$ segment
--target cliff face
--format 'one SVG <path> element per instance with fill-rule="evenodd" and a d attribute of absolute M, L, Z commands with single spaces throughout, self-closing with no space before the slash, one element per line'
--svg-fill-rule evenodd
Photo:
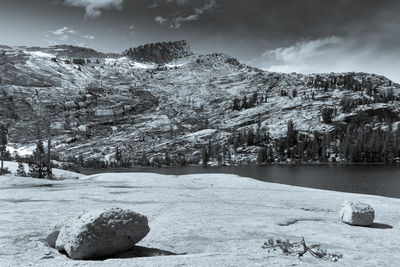
<path fill-rule="evenodd" d="M 126 55 L 135 60 L 143 62 L 166 63 L 171 61 L 177 59 L 193 55 L 191 51 L 189 46 L 186 41 L 182 40 L 183 41 L 169 42 L 164 42 L 148 44 L 143 45 L 135 48 L 131 48 L 125 51 L 125 55 Z"/>
<path fill-rule="evenodd" d="M 374 128 L 388 129 L 388 121 L 393 130 L 400 129 L 400 86 L 381 76 L 364 73 L 336 73 L 313 75 L 270 73 L 241 64 L 235 59 L 223 54 L 193 55 L 185 42 L 144 45 L 119 55 L 101 54 L 94 51 L 68 47 L 48 48 L 26 48 L 0 47 L 0 121 L 10 123 L 10 143 L 33 145 L 36 139 L 37 125 L 43 121 L 43 117 L 51 123 L 54 151 L 59 152 L 63 159 L 81 154 L 86 158 L 112 159 L 117 147 L 123 156 L 133 159 L 141 158 L 164 157 L 166 150 L 173 157 L 201 158 L 201 148 L 210 141 L 224 145 L 213 150 L 230 155 L 232 162 L 255 162 L 260 147 L 268 145 L 286 134 L 288 121 L 292 120 L 297 131 L 311 136 L 332 131 L 346 132 L 346 127 L 358 113 L 362 115 L 362 122 Z M 239 146 L 237 141 L 245 138 L 237 134 L 250 131 L 261 133 L 273 141 L 260 145 Z M 322 114 L 325 108 L 330 108 L 329 120 L 324 120 Z M 87 58 L 76 60 L 82 53 L 89 54 Z M 332 142 L 332 155 L 337 146 Z M 44 129 L 41 137 L 47 136 Z"/>

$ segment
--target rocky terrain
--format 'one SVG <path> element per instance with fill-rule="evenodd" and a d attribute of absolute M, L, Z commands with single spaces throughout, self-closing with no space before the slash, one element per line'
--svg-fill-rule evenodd
<path fill-rule="evenodd" d="M 73 179 L 53 181 L 12 176 L 2 176 L 0 180 L 0 261 L 1 267 L 30 266 L 397 266 L 400 259 L 398 238 L 400 231 L 400 211 L 393 207 L 399 207 L 400 200 L 386 197 L 318 190 L 263 182 L 234 175 L 220 174 L 198 174 L 178 176 L 143 173 L 107 173 Z M 84 211 L 114 208 L 132 209 L 146 216 L 151 232 L 137 244 L 149 252 L 148 257 L 120 256 L 99 261 L 84 261 L 71 259 L 49 246 L 46 241 L 47 229 L 55 223 L 66 223 Z M 303 237 L 309 246 L 314 245 L 328 252 L 343 255 L 337 262 L 314 258 L 308 253 L 302 257 L 286 255 L 279 250 L 262 249 L 263 244 L 271 238 L 299 242 Z M 375 211 L 375 220 L 371 227 L 350 226 L 339 219 L 339 211 L 344 200 L 359 201 L 371 205 Z M 86 232 L 98 229 L 86 228 Z M 171 254 L 159 254 L 160 250 Z"/>
<path fill-rule="evenodd" d="M 224 54 L 197 55 L 192 52 L 185 41 L 145 45 L 128 49 L 120 54 L 104 54 L 91 49 L 70 46 L 34 47 L 0 47 L 0 120 L 9 124 L 10 150 L 24 146 L 29 150 L 37 139 L 39 127 L 43 140 L 47 136 L 46 125 L 50 124 L 54 154 L 60 161 L 80 157 L 85 159 L 118 160 L 148 164 L 159 158 L 170 158 L 175 162 L 204 163 L 204 147 L 212 148 L 213 153 L 207 160 L 227 164 L 256 162 L 262 149 L 280 150 L 279 139 L 287 135 L 288 123 L 291 119 L 296 133 L 313 138 L 319 133 L 324 134 L 336 131 L 343 134 L 336 139 L 328 138 L 320 149 L 329 152 L 329 156 L 319 154 L 316 160 L 343 161 L 351 160 L 345 155 L 355 153 L 350 141 L 350 151 L 340 143 L 349 131 L 347 125 L 369 125 L 372 130 L 393 131 L 393 139 L 399 122 L 400 85 L 378 75 L 363 73 L 334 73 L 305 75 L 294 73 L 287 74 L 267 72 L 242 64 L 232 57 Z M 300 149 L 296 141 L 282 148 L 287 157 L 274 155 L 275 161 L 292 160 L 291 151 Z M 249 136 L 249 131 L 255 132 L 263 139 L 256 142 L 244 141 L 238 142 L 240 133 Z M 397 160 L 400 149 L 394 147 L 389 161 Z M 371 153 L 372 160 L 376 157 L 380 158 L 385 148 L 379 148 L 378 155 Z M 328 110 L 328 119 L 323 113 Z"/>
<path fill-rule="evenodd" d="M 137 61 L 147 62 L 162 63 L 167 63 L 173 60 L 180 58 L 187 57 L 193 55 L 193 52 L 191 52 L 190 48 L 186 41 L 182 40 L 183 41 L 164 43 L 148 44 L 134 48 L 131 48 L 124 52 L 124 56 L 125 55 Z"/>

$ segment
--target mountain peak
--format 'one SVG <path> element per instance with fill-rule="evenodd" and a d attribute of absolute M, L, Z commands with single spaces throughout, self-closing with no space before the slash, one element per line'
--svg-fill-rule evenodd
<path fill-rule="evenodd" d="M 184 39 L 180 41 L 166 42 L 160 42 L 142 45 L 134 48 L 130 48 L 124 52 L 124 54 L 138 61 L 142 61 L 160 63 L 165 63 L 176 59 L 193 55 L 190 48 L 188 44 Z"/>

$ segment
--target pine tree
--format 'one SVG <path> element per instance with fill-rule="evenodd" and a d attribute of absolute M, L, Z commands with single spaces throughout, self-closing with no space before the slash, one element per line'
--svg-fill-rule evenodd
<path fill-rule="evenodd" d="M 209 160 L 209 156 L 207 150 L 208 149 L 204 146 L 202 150 L 202 164 L 205 168 L 207 165 Z"/>
<path fill-rule="evenodd" d="M 226 165 L 226 158 L 229 152 L 229 149 L 226 144 L 222 147 L 222 165 Z"/>
<path fill-rule="evenodd" d="M 4 160 L 7 150 L 7 146 L 8 140 L 7 138 L 8 130 L 6 126 L 2 124 L 1 126 L 0 124 L 0 153 L 1 161 L 0 174 L 4 172 L 5 171 L 4 166 Z"/>
<path fill-rule="evenodd" d="M 294 124 L 292 120 L 289 120 L 287 126 L 287 145 L 289 148 L 293 146 L 294 145 L 296 145 L 297 141 L 297 132 L 294 128 Z"/>
<path fill-rule="evenodd" d="M 45 178 L 50 172 L 51 174 L 51 170 L 52 169 L 48 170 L 48 166 L 46 154 L 45 153 L 43 144 L 40 138 L 39 139 L 36 145 L 36 149 L 35 149 L 31 158 L 31 162 L 29 164 L 29 176 L 36 178 Z"/>
<path fill-rule="evenodd" d="M 232 110 L 239 110 L 241 109 L 240 105 L 240 101 L 236 96 L 233 100 L 233 103 Z"/>
<path fill-rule="evenodd" d="M 253 146 L 254 144 L 255 139 L 255 135 L 253 129 L 249 129 L 248 133 L 247 134 L 247 146 Z"/>
<path fill-rule="evenodd" d="M 272 162 L 271 163 L 275 161 L 274 156 L 274 154 L 272 146 L 270 146 L 268 150 L 268 162 Z"/>
<path fill-rule="evenodd" d="M 168 152 L 169 151 L 165 151 L 164 161 L 165 165 L 170 166 L 172 162 L 171 158 Z"/>
<path fill-rule="evenodd" d="M 228 147 L 227 156 L 227 161 L 230 165 L 231 164 L 232 158 L 231 152 L 229 148 Z"/>
<path fill-rule="evenodd" d="M 242 100 L 242 103 L 241 108 L 243 109 L 247 109 L 248 107 L 247 97 L 245 94 Z"/>
<path fill-rule="evenodd" d="M 260 127 L 258 127 L 255 134 L 254 143 L 256 145 L 260 145 L 262 140 L 261 132 L 260 131 Z"/>
<path fill-rule="evenodd" d="M 82 167 L 84 164 L 84 158 L 82 154 L 79 154 L 77 161 L 78 166 Z"/>
<path fill-rule="evenodd" d="M 252 107 L 257 104 L 258 96 L 257 92 L 254 92 L 252 96 L 249 108 Z"/>
<path fill-rule="evenodd" d="M 122 155 L 121 151 L 120 151 L 118 146 L 116 147 L 115 158 L 118 164 L 120 164 L 120 161 L 122 161 Z"/>
<path fill-rule="evenodd" d="M 323 108 L 322 113 L 321 113 L 323 121 L 326 123 L 330 123 L 332 122 L 333 110 L 332 108 Z"/>
<path fill-rule="evenodd" d="M 326 81 L 324 88 L 324 92 L 328 92 L 328 85 L 329 85 Z"/>
<path fill-rule="evenodd" d="M 209 158 L 212 158 L 214 154 L 214 150 L 210 139 L 208 142 L 207 149 L 207 153 Z"/>
<path fill-rule="evenodd" d="M 263 95 L 261 95 L 259 101 L 258 100 L 258 105 L 261 105 L 264 101 Z"/>
<path fill-rule="evenodd" d="M 18 168 L 16 174 L 16 175 L 21 177 L 25 177 L 27 176 L 24 165 L 22 162 L 19 162 L 18 164 Z"/>

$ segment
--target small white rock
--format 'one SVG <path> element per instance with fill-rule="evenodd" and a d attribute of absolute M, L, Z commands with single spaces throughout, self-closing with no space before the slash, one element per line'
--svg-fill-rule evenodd
<path fill-rule="evenodd" d="M 343 204 L 341 209 L 340 212 L 340 217 L 341 221 L 350 225 L 365 226 L 369 226 L 373 224 L 373 219 L 374 221 L 375 215 L 374 210 L 370 205 L 356 201 L 352 201 L 346 200 Z"/>

